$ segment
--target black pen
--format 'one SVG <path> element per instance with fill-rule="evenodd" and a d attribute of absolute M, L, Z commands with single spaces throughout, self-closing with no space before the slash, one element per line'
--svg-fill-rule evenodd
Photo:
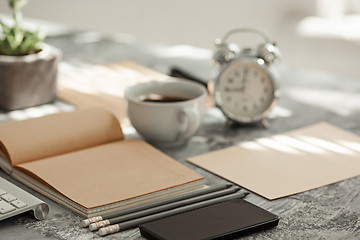
<path fill-rule="evenodd" d="M 83 227 L 87 227 L 92 223 L 116 217 L 143 210 L 174 202 L 190 198 L 217 191 L 222 190 L 229 188 L 234 185 L 230 184 L 221 184 L 213 186 L 193 191 L 174 197 L 167 199 L 162 200 L 152 203 L 143 205 L 138 207 L 122 210 L 115 212 L 94 217 L 83 220 L 82 221 L 82 225 Z"/>
<path fill-rule="evenodd" d="M 141 224 L 159 219 L 166 217 L 197 209 L 208 206 L 223 202 L 234 199 L 243 198 L 249 194 L 246 192 L 238 192 L 236 193 L 204 201 L 181 207 L 166 211 L 151 215 L 132 220 L 125 222 L 112 225 L 106 227 L 100 228 L 98 232 L 100 236 L 103 236 L 136 227 Z"/>
<path fill-rule="evenodd" d="M 231 188 L 202 195 L 170 203 L 162 205 L 156 207 L 143 210 L 124 215 L 122 215 L 112 218 L 96 222 L 89 225 L 89 229 L 92 231 L 98 230 L 100 228 L 110 225 L 123 222 L 142 217 L 161 212 L 180 207 L 207 200 L 231 194 L 237 192 L 242 188 L 236 186 L 235 188 Z"/>

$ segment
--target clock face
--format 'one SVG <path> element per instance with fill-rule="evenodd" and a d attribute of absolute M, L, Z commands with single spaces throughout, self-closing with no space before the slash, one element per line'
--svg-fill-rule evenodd
<path fill-rule="evenodd" d="M 253 62 L 235 62 L 226 68 L 220 75 L 216 84 L 216 88 L 215 97 L 218 104 L 226 115 L 234 120 L 242 122 L 249 122 L 258 120 L 271 107 L 275 97 L 275 86 L 267 70 L 263 66 Z"/>

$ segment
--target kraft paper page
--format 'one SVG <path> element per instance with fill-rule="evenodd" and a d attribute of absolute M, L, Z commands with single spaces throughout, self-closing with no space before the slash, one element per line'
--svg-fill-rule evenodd
<path fill-rule="evenodd" d="M 123 134 L 118 121 L 111 113 L 101 109 L 90 109 L 86 110 L 50 115 L 44 117 L 31 119 L 22 121 L 17 121 L 7 122 L 0 124 L 0 146 L 4 156 L 14 166 L 21 163 L 40 159 L 77 150 L 117 140 L 123 139 Z"/>
<path fill-rule="evenodd" d="M 156 71 L 136 63 L 129 61 L 122 61 L 104 65 L 93 65 L 82 68 L 78 68 L 74 71 L 63 74 L 59 77 L 59 92 L 58 94 L 61 99 L 75 106 L 80 109 L 98 107 L 106 109 L 112 112 L 118 119 L 123 127 L 132 126 L 126 114 L 126 107 L 124 95 L 124 91 L 128 87 L 139 83 L 151 81 L 161 81 L 166 80 L 169 76 Z M 213 100 L 210 93 L 207 98 L 207 107 L 213 107 Z"/>
<path fill-rule="evenodd" d="M 347 179 L 360 175 L 360 137 L 330 124 L 322 122 L 307 127 L 266 138 L 261 138 L 253 141 L 247 142 L 228 148 L 189 158 L 188 161 L 235 183 L 266 198 L 271 200 L 302 192 Z"/>
<path fill-rule="evenodd" d="M 68 198 L 77 203 L 87 208 L 92 208 L 152 193 L 193 182 L 203 179 L 203 177 L 179 163 L 155 148 L 143 141 L 135 139 L 129 139 L 101 145 L 86 149 L 41 160 L 25 163 L 17 166 L 31 172 Z"/>
<path fill-rule="evenodd" d="M 163 80 L 170 77 L 166 75 L 130 61 L 123 61 L 104 65 L 93 65 L 77 69 L 68 73 L 62 74 L 59 78 L 59 92 L 58 94 L 61 99 L 75 106 L 80 109 L 99 107 L 104 108 L 112 112 L 118 119 L 123 126 L 129 126 L 131 125 L 127 117 L 124 95 L 125 88 L 138 83 L 154 80 Z"/>

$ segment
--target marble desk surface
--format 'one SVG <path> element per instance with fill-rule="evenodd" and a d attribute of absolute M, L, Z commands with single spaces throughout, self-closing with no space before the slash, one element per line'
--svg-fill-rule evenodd
<path fill-rule="evenodd" d="M 270 127 L 266 129 L 258 126 L 238 127 L 229 124 L 219 110 L 214 108 L 208 109 L 199 131 L 183 146 L 175 148 L 160 149 L 204 176 L 209 184 L 221 183 L 226 181 L 185 161 L 188 157 L 234 145 L 240 142 L 291 130 L 324 120 L 354 133 L 360 135 L 360 79 L 337 76 L 329 73 L 300 69 L 281 63 L 279 69 L 281 76 L 280 82 L 281 96 L 278 104 L 269 118 Z M 245 199 L 280 216 L 279 225 L 274 228 L 243 237 L 242 239 L 360 239 L 360 176 L 292 196 L 270 201 L 252 193 Z M 211 51 L 184 45 L 172 46 L 161 44 L 147 44 L 96 33 L 76 32 L 47 38 L 47 42 L 63 50 L 63 61 L 59 71 L 64 65 L 99 64 L 123 60 L 130 60 L 144 65 L 164 73 L 169 73 L 171 67 L 175 66 L 189 72 L 193 75 L 206 81 L 211 71 Z M 102 239 L 100 237 L 86 229 L 80 227 L 81 217 L 12 179 L 0 170 L 0 175 L 45 201 L 50 205 L 51 212 L 45 220 L 37 221 L 29 215 L 21 215 L 0 222 L 0 239 Z M 0 112 L 0 121 L 16 120 L 37 115 L 43 110 L 46 114 L 56 109 L 65 110 L 72 107 L 59 101 L 50 106 L 7 112 Z M 137 228 L 104 237 L 103 239 L 143 239 Z"/>

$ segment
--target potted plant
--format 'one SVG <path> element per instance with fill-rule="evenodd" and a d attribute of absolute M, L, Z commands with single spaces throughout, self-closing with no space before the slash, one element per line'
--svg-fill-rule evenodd
<path fill-rule="evenodd" d="M 7 0 L 12 11 L 13 21 L 13 25 L 8 25 L 1 21 L 0 22 L 0 108 L 7 110 L 14 110 L 34 106 L 51 102 L 56 98 L 57 70 L 61 55 L 61 51 L 43 42 L 45 38 L 39 31 L 33 31 L 25 30 L 21 25 L 21 16 L 22 18 L 21 8 L 26 5 L 27 0 Z"/>

